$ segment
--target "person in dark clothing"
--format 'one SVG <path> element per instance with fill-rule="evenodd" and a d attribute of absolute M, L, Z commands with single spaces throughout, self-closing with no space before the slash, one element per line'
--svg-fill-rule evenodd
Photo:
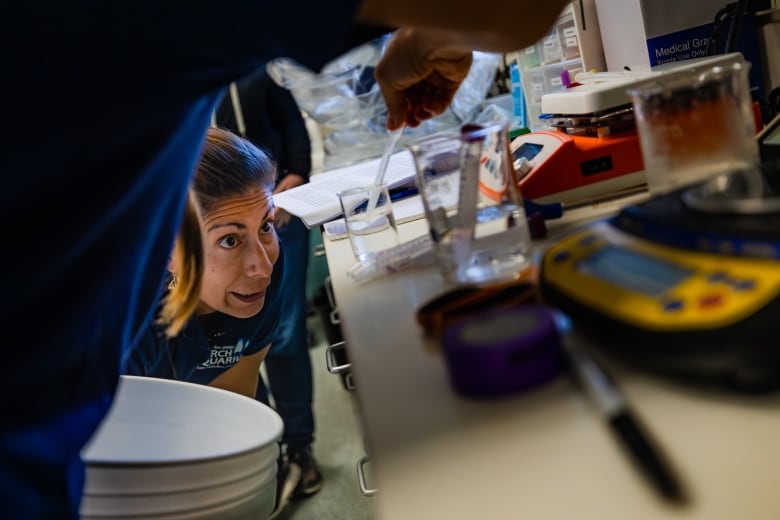
<path fill-rule="evenodd" d="M 398 26 L 375 72 L 388 108 L 387 127 L 413 126 L 444 111 L 467 75 L 473 50 L 508 52 L 528 46 L 547 32 L 568 0 L 538 3 L 530 0 L 491 0 L 476 18 L 473 3 L 460 0 L 336 0 L 190 2 L 139 0 L 126 4 L 79 0 L 67 1 L 18 2 L 0 21 L 0 46 L 6 49 L 0 95 L 6 102 L 3 151 L 0 155 L 0 219 L 7 227 L 0 281 L 4 339 L 3 362 L 0 366 L 0 409 L 4 410 L 0 438 L 0 515 L 4 519 L 77 518 L 85 474 L 80 452 L 110 409 L 118 383 L 121 357 L 154 314 L 174 238 L 181 222 L 187 190 L 213 110 L 223 88 L 278 57 L 287 56 L 317 72 L 331 59 Z"/>
<path fill-rule="evenodd" d="M 273 204 L 272 191 L 275 186 L 277 167 L 267 154 L 248 140 L 226 129 L 212 127 L 208 132 L 191 187 L 187 210 L 173 248 L 170 265 L 171 279 L 160 303 L 157 319 L 144 328 L 123 363 L 123 374 L 170 379 L 212 386 L 255 398 L 262 383 L 258 376 L 261 363 L 268 355 L 281 321 L 288 313 L 285 302 L 287 290 L 286 251 L 281 246 L 275 227 L 276 209 Z M 292 468 L 279 460 L 274 517 L 282 511 L 301 480 L 301 464 Z"/>
<path fill-rule="evenodd" d="M 283 297 L 284 311 L 265 361 L 267 384 L 261 378 L 256 398 L 266 404 L 270 404 L 269 389 L 276 409 L 284 421 L 283 446 L 288 463 L 299 465 L 302 475 L 294 493 L 294 497 L 308 497 L 319 491 L 322 485 L 322 477 L 311 449 L 314 438 L 313 389 L 311 359 L 308 351 L 306 282 L 309 254 L 309 231 L 300 219 L 277 207 L 275 225 L 286 254 L 287 275 Z M 242 135 L 268 152 L 277 163 L 278 179 L 274 194 L 307 183 L 311 168 L 311 146 L 304 119 L 296 102 L 290 91 L 277 85 L 266 72 L 264 67 L 248 77 L 231 85 L 218 105 L 215 115 L 216 124 Z"/>

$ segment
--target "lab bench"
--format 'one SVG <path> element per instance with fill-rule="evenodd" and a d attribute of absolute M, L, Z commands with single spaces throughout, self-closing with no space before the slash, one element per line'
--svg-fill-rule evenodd
<path fill-rule="evenodd" d="M 415 310 L 446 287 L 435 266 L 413 268 L 368 282 L 357 283 L 346 276 L 346 269 L 355 263 L 349 241 L 324 238 L 324 247 L 354 383 L 376 492 L 371 501 L 375 520 L 457 519 L 600 519 L 655 520 L 669 518 L 712 520 L 774 520 L 780 516 L 780 395 L 740 396 L 691 387 L 605 360 L 621 389 L 674 465 L 692 500 L 682 508 L 663 501 L 641 476 L 580 390 L 565 374 L 536 389 L 502 398 L 475 400 L 454 394 L 437 343 L 423 334 L 415 319 Z M 586 208 L 550 225 L 551 238 L 571 227 L 614 211 L 616 207 Z M 399 225 L 399 234 L 404 242 L 428 233 L 425 219 Z M 542 250 L 551 239 L 536 246 Z"/>

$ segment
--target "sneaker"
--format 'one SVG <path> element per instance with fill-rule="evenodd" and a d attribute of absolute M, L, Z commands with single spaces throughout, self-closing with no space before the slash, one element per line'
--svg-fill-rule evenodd
<path fill-rule="evenodd" d="M 300 467 L 301 473 L 299 482 L 293 494 L 293 498 L 304 498 L 315 494 L 322 488 L 323 478 L 318 468 L 318 466 L 311 452 L 311 447 L 307 445 L 303 447 L 291 449 L 288 446 L 287 456 L 290 463 Z"/>
<path fill-rule="evenodd" d="M 276 498 L 274 509 L 269 517 L 269 520 L 276 518 L 284 509 L 288 504 L 295 491 L 299 485 L 301 480 L 301 468 L 296 464 L 285 461 L 282 465 L 277 475 Z"/>

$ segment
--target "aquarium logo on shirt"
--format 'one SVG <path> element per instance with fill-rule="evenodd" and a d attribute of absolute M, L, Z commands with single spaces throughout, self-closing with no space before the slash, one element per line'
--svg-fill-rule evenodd
<path fill-rule="evenodd" d="M 235 345 L 215 345 L 211 347 L 209 359 L 200 366 L 199 369 L 222 368 L 229 368 L 236 364 L 241 357 L 243 353 L 249 346 L 249 340 L 240 339 Z"/>

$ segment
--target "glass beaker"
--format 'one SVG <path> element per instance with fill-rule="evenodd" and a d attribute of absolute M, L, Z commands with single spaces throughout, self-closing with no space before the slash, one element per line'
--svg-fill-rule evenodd
<path fill-rule="evenodd" d="M 356 259 L 364 263 L 373 253 L 399 245 L 399 238 L 388 187 L 385 183 L 379 186 L 367 186 L 355 187 L 339 192 L 338 195 L 344 217 L 347 233 Z M 378 196 L 374 196 L 373 208 L 368 208 L 373 190 L 378 190 Z"/>
<path fill-rule="evenodd" d="M 508 122 L 500 121 L 485 125 L 465 124 L 459 133 L 439 133 L 417 139 L 407 144 L 414 158 L 418 190 L 421 195 L 438 265 L 446 280 L 454 284 L 486 284 L 520 278 L 530 264 L 531 240 L 522 198 L 518 187 L 509 146 Z"/>
<path fill-rule="evenodd" d="M 738 198 L 761 197 L 764 191 L 755 132 L 748 78 L 749 63 L 736 62 L 728 65 L 718 65 L 698 73 L 685 71 L 669 74 L 640 85 L 628 91 L 632 101 L 646 172 L 649 190 L 653 194 L 661 194 L 706 181 L 712 181 L 731 193 L 721 194 Z M 739 183 L 727 178 L 739 175 Z"/>

